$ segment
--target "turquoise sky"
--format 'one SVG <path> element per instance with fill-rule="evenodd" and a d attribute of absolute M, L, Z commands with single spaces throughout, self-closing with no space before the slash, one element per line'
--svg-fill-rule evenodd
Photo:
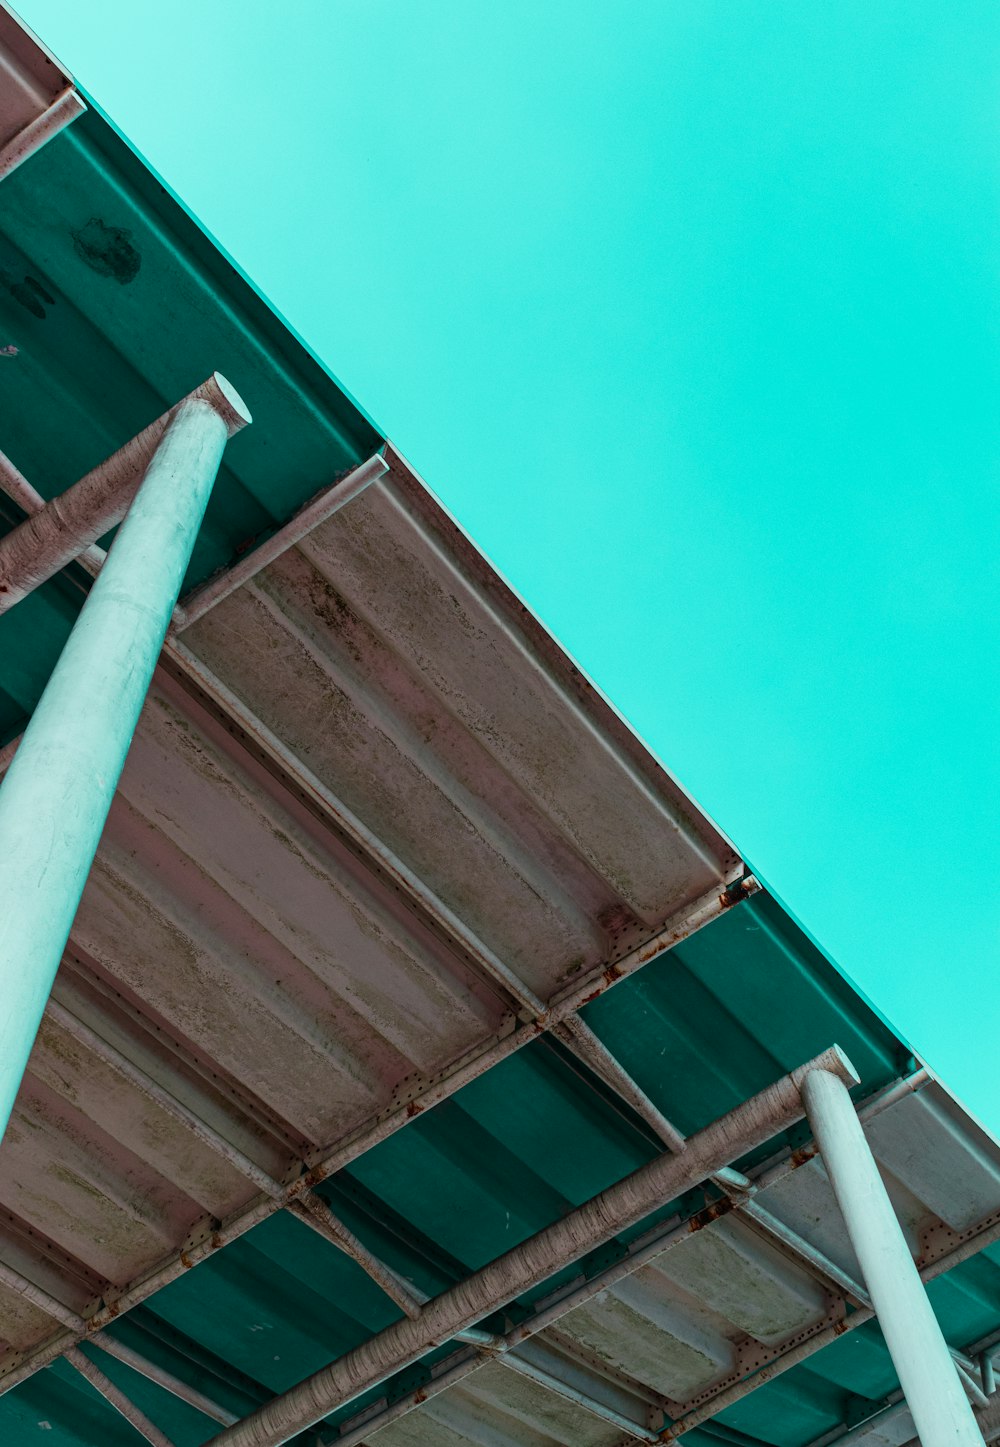
<path fill-rule="evenodd" d="M 118 0 L 20 0 L 20 12 L 397 443 L 487 553 L 812 933 L 974 1110 L 1000 1131 L 1000 934 L 998 524 L 1000 412 L 1000 9 L 991 2 L 743 0 L 504 0 L 174 0 L 156 8 Z"/>

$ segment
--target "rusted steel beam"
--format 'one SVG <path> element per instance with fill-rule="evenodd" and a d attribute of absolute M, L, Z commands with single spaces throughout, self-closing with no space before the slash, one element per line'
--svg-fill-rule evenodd
<path fill-rule="evenodd" d="M 404 1318 L 214 1438 L 214 1447 L 278 1447 L 337 1408 L 418 1359 L 433 1345 L 443 1342 L 633 1224 L 670 1199 L 693 1186 L 801 1118 L 800 1088 L 808 1072 L 824 1068 L 852 1085 L 858 1078 L 843 1053 L 834 1048 L 777 1082 L 690 1138 L 681 1155 L 662 1155 L 428 1303 L 416 1318 Z"/>
<path fill-rule="evenodd" d="M 88 1319 L 89 1330 L 96 1331 L 147 1298 L 217 1250 L 235 1240 L 314 1183 L 336 1173 L 366 1151 L 407 1124 L 415 1115 L 433 1107 L 539 1036 L 537 1027 L 526 1024 L 477 1048 L 457 1062 L 452 1073 L 444 1079 L 430 1082 L 410 1102 L 388 1110 L 360 1127 L 312 1165 L 308 1173 L 288 1187 L 285 1201 L 265 1196 L 223 1222 L 201 1242 L 186 1251 L 173 1253 L 158 1267 L 130 1285 Z M 551 1004 L 547 1021 L 554 1024 L 708 924 L 732 907 L 732 900 L 713 890 L 671 919 L 657 935 L 610 966 L 606 965 L 578 981 Z M 0 1379 L 0 1395 L 58 1356 L 72 1340 L 65 1336 L 41 1344 Z M 745 888 L 747 896 L 759 887 L 752 879 Z"/>
<path fill-rule="evenodd" d="M 46 1016 L 63 1031 L 125 1079 L 143 1096 L 161 1109 L 280 1206 L 289 1206 L 300 1219 L 354 1259 L 369 1276 L 409 1315 L 416 1314 L 426 1299 L 368 1250 L 354 1233 L 339 1220 L 324 1200 L 297 1181 L 290 1184 L 277 1181 L 109 1043 L 55 999 L 50 999 L 46 1009 Z M 81 1319 L 71 1312 L 56 1318 L 82 1333 L 86 1329 Z M 0 1262 L 0 1282 L 5 1268 Z"/>
<path fill-rule="evenodd" d="M 7 1263 L 0 1262 L 0 1284 L 19 1295 L 48 1317 L 66 1327 L 79 1337 L 86 1333 L 86 1321 L 77 1313 L 31 1281 Z"/>
<path fill-rule="evenodd" d="M 154 1447 L 173 1447 L 172 1443 L 128 1397 L 77 1347 L 71 1347 L 65 1354 L 66 1358 L 75 1369 L 88 1380 L 95 1389 Z"/>
<path fill-rule="evenodd" d="M 418 1316 L 427 1298 L 366 1248 L 360 1240 L 334 1213 L 322 1197 L 311 1191 L 306 1191 L 290 1201 L 289 1206 L 292 1212 L 307 1225 L 352 1258 L 409 1317 Z"/>
<path fill-rule="evenodd" d="M 821 1252 L 775 1217 L 755 1199 L 756 1186 L 733 1171 L 722 1171 L 711 1179 L 733 1200 L 736 1213 L 751 1221 L 788 1260 L 827 1287 L 831 1287 L 858 1305 L 870 1305 L 868 1295 L 860 1285 Z M 587 1065 L 650 1126 L 669 1149 L 678 1152 L 684 1149 L 686 1138 L 662 1113 L 579 1016 L 575 1014 L 553 1028 L 553 1033 Z"/>
<path fill-rule="evenodd" d="M 170 423 L 186 405 L 196 402 L 204 404 L 224 424 L 226 440 L 248 424 L 250 418 L 239 396 L 217 372 L 61 495 L 54 498 L 0 540 L 0 613 L 7 611 L 123 520 Z"/>
<path fill-rule="evenodd" d="M 652 1443 L 660 1442 L 659 1430 L 651 1426 L 649 1404 L 628 1388 L 581 1366 L 578 1361 L 566 1359 L 546 1341 L 539 1339 L 522 1343 L 520 1347 L 498 1355 L 494 1358 L 505 1368 L 536 1382 L 595 1417 L 626 1432 L 630 1441 Z"/>
<path fill-rule="evenodd" d="M 381 452 L 368 459 L 308 502 L 287 523 L 259 545 L 247 552 L 237 564 L 223 571 L 182 598 L 172 622 L 172 632 L 176 634 L 194 623 L 224 599 L 364 491 L 388 471 L 388 463 Z"/>
<path fill-rule="evenodd" d="M 737 1213 L 756 1227 L 785 1258 L 805 1271 L 824 1286 L 837 1292 L 856 1305 L 870 1307 L 871 1303 L 867 1291 L 837 1264 L 763 1206 L 754 1194 L 738 1203 L 734 1206 Z"/>
<path fill-rule="evenodd" d="M 829 1344 L 873 1319 L 875 1311 L 870 1307 L 861 1307 L 842 1320 L 822 1329 L 790 1349 L 776 1355 L 775 1359 L 744 1379 L 722 1390 L 710 1399 L 672 1423 L 664 1440 L 674 1440 L 741 1400 L 763 1383 L 773 1380 Z M 1000 1217 L 990 1219 L 958 1245 L 940 1254 L 919 1269 L 920 1279 L 925 1285 L 959 1266 L 972 1257 L 1000 1240 Z"/>
<path fill-rule="evenodd" d="M 483 1332 L 473 1327 L 455 1333 L 455 1339 L 471 1347 L 467 1353 L 457 1353 L 432 1369 L 432 1381 L 392 1403 L 374 1404 L 345 1423 L 337 1447 L 359 1447 L 371 1433 L 421 1405 L 424 1400 L 454 1384 L 483 1365 L 557 1323 L 563 1317 L 675 1247 L 691 1239 L 692 1232 L 714 1220 L 720 1210 L 719 1203 L 694 1218 L 660 1225 L 631 1243 L 626 1255 L 595 1275 L 567 1283 L 540 1304 L 536 1312 L 504 1336 Z M 829 1327 L 820 1326 L 806 1341 L 787 1351 L 776 1348 L 774 1359 L 752 1376 L 718 1392 L 715 1397 L 666 1429 L 671 1440 L 741 1399 L 761 1383 L 775 1377 L 848 1331 L 872 1318 L 871 1307 L 863 1308 Z M 946 1272 L 1000 1236 L 1000 1221 L 930 1264 L 920 1274 L 926 1282 Z M 861 1107 L 859 1119 L 874 1119 L 886 1107 L 927 1082 L 926 1071 L 920 1071 L 879 1093 Z M 814 1152 L 797 1152 L 766 1174 L 773 1181 L 807 1164 Z M 721 1204 L 724 1210 L 736 1213 L 739 1208 L 735 1198 Z M 987 1350 L 992 1344 L 979 1342 L 969 1349 L 977 1354 Z"/>
<path fill-rule="evenodd" d="M 335 1440 L 337 1447 L 365 1447 L 371 1434 L 392 1423 L 482 1368 L 489 1360 L 487 1355 L 472 1348 L 451 1355 L 430 1367 L 430 1380 L 390 1403 L 384 1400 L 373 1404 L 346 1423 Z"/>
<path fill-rule="evenodd" d="M 689 1240 L 700 1219 L 662 1224 L 632 1243 L 626 1256 L 594 1276 L 562 1287 L 531 1316 L 504 1336 L 471 1329 L 454 1334 L 455 1339 L 469 1345 L 470 1351 L 456 1354 L 432 1368 L 432 1381 L 392 1403 L 374 1404 L 344 1423 L 337 1447 L 357 1447 L 372 1433 L 422 1404 L 423 1400 L 457 1382 L 487 1362 L 557 1323 L 561 1318 L 673 1248 Z M 833 1325 L 819 1328 L 809 1339 L 788 1351 L 775 1350 L 775 1359 L 749 1377 L 722 1391 L 666 1430 L 666 1439 L 672 1440 L 747 1395 L 759 1385 L 781 1374 L 844 1333 L 871 1319 L 871 1308 L 854 1313 Z M 948 1271 L 981 1249 L 982 1235 L 977 1241 L 964 1243 L 959 1254 L 951 1251 L 920 1273 L 925 1282 Z M 809 1447 L 854 1447 L 869 1425 L 864 1425 L 831 1442 L 828 1434 Z M 989 1338 L 969 1346 L 969 1353 L 992 1360 L 992 1353 L 1000 1348 L 1000 1339 Z M 892 1086 L 883 1096 L 898 1099 L 898 1089 Z M 900 1393 L 895 1399 L 897 1411 L 906 1410 Z M 876 1114 L 880 1096 L 869 1103 Z M 993 1229 L 993 1235 L 1000 1238 L 1000 1222 Z M 997 1431 L 1000 1436 L 1000 1416 L 997 1412 Z M 790 1171 L 802 1165 L 791 1162 Z"/>
<path fill-rule="evenodd" d="M 928 1070 L 922 1067 L 897 1080 L 860 1103 L 857 1110 L 858 1119 L 866 1125 L 901 1100 L 924 1089 L 930 1082 L 932 1078 Z M 754 1187 L 758 1194 L 783 1179 L 810 1159 L 819 1155 L 819 1149 L 814 1140 L 791 1152 L 783 1151 L 776 1159 L 765 1164 L 754 1176 Z"/>
<path fill-rule="evenodd" d="M 557 1322 L 562 1317 L 673 1247 L 689 1240 L 696 1223 L 687 1221 L 660 1226 L 632 1244 L 627 1256 L 594 1277 L 564 1286 L 530 1318 L 516 1327 L 505 1337 L 489 1338 L 489 1356 L 511 1348 Z M 843 1333 L 872 1318 L 870 1308 L 859 1311 L 834 1326 L 820 1329 L 808 1340 L 788 1353 L 780 1354 L 751 1378 L 723 1391 L 669 1430 L 676 1437 L 745 1395 L 757 1385 L 777 1375 Z M 421 1401 L 478 1368 L 486 1358 L 482 1354 L 484 1333 L 469 1330 L 455 1335 L 473 1345 L 476 1351 L 448 1360 L 446 1377 L 435 1376 L 432 1382 L 380 1411 L 372 1407 L 350 1422 L 342 1439 L 343 1447 L 355 1447 L 372 1431 L 419 1405 Z M 921 1274 L 924 1280 L 930 1280 L 979 1250 L 984 1240 L 1000 1237 L 1000 1223 L 996 1223 L 989 1235 L 980 1234 L 926 1268 Z M 882 1092 L 861 1108 L 861 1119 L 878 1116 L 885 1101 L 891 1103 L 924 1079 L 923 1072 Z M 786 1161 L 782 1174 L 800 1168 L 812 1157 L 811 1153 Z M 987 1341 L 969 1349 L 980 1356 L 990 1346 Z M 94 1338 L 95 1344 L 103 1345 L 103 1334 Z M 767 1174 L 778 1180 L 775 1168 Z M 734 1202 L 729 1209 L 738 1210 Z"/>
<path fill-rule="evenodd" d="M 89 1339 L 94 1346 L 120 1361 L 212 1420 L 224 1426 L 233 1424 L 238 1419 L 237 1415 L 132 1348 L 106 1332 L 102 1332 Z"/>
<path fill-rule="evenodd" d="M 30 122 L 0 150 L 0 180 L 5 178 L 58 133 L 86 110 L 86 104 L 71 84 L 65 88 L 40 115 Z"/>
<path fill-rule="evenodd" d="M 553 1034 L 585 1064 L 647 1123 L 667 1148 L 677 1153 L 684 1148 L 685 1137 L 662 1113 L 620 1064 L 612 1053 L 578 1015 L 572 1014 L 553 1027 Z"/>
<path fill-rule="evenodd" d="M 39 512 L 46 506 L 46 501 L 18 470 L 7 456 L 0 451 L 0 489 L 24 512 L 30 517 Z M 95 575 L 106 558 L 106 550 L 94 544 L 78 555 L 77 561 Z"/>
<path fill-rule="evenodd" d="M 238 725 L 253 746 L 286 782 L 324 818 L 378 865 L 411 903 L 453 942 L 485 978 L 493 982 L 511 1000 L 522 1018 L 547 1024 L 547 1007 L 510 969 L 443 901 L 296 756 L 290 748 L 178 638 L 167 636 L 164 653 L 175 664 L 177 673 L 210 699 L 222 716 Z"/>

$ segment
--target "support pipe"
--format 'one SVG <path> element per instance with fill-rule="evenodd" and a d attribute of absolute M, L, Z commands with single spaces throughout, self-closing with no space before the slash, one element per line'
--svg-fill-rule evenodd
<path fill-rule="evenodd" d="M 226 401 L 228 418 L 202 397 L 187 398 L 176 410 L 146 470 L 142 485 L 57 663 L 0 789 L 0 996 L 0 1133 L 6 1126 L 100 838 L 228 436 L 251 420 L 238 396 L 221 377 L 213 379 Z"/>
<path fill-rule="evenodd" d="M 214 374 L 186 397 L 107 459 L 0 540 L 0 614 L 8 610 L 88 548 L 124 518 L 150 463 L 170 424 L 189 403 L 200 402 L 226 427 L 223 442 L 251 421 L 239 396 L 219 374 Z"/>
<path fill-rule="evenodd" d="M 420 1358 L 426 1353 L 606 1241 L 800 1119 L 803 1109 L 800 1093 L 804 1076 L 817 1070 L 834 1073 L 832 1077 L 856 1085 L 857 1077 L 843 1053 L 835 1046 L 692 1136 L 679 1155 L 662 1155 L 426 1304 L 415 1318 L 402 1319 L 212 1439 L 211 1447 L 279 1447 L 341 1406 Z"/>
<path fill-rule="evenodd" d="M 909 1410 L 923 1447 L 982 1447 L 983 1439 L 873 1157 L 844 1081 L 825 1069 L 807 1072 L 802 1087 L 803 1103 L 844 1220 Z"/>

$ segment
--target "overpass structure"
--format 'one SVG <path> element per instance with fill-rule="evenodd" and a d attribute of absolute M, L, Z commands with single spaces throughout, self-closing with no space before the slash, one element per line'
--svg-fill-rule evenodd
<path fill-rule="evenodd" d="M 827 959 L 492 569 L 402 457 L 29 34 L 0 10 L 0 850 L 0 1088 L 12 1113 L 0 1153 L 0 1434 L 16 1445 L 301 1447 L 623 1447 L 688 1438 L 693 1447 L 941 1447 L 1000 1436 L 1000 1150 Z"/>

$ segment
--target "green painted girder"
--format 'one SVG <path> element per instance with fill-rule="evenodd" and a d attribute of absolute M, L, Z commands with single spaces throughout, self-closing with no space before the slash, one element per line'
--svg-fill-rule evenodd
<path fill-rule="evenodd" d="M 185 580 L 185 590 L 204 580 L 281 526 L 304 502 L 379 449 L 384 438 L 99 114 L 90 110 L 4 181 L 0 225 L 0 342 L 17 347 L 17 355 L 0 358 L 0 448 L 46 499 L 60 493 L 218 369 L 249 402 L 255 427 L 228 448 Z M 84 597 L 85 575 L 78 574 L 78 586 L 58 578 L 1 619 L 0 743 L 18 732 L 30 713 Z M 0 494 L 0 533 L 21 520 L 17 508 Z"/>

